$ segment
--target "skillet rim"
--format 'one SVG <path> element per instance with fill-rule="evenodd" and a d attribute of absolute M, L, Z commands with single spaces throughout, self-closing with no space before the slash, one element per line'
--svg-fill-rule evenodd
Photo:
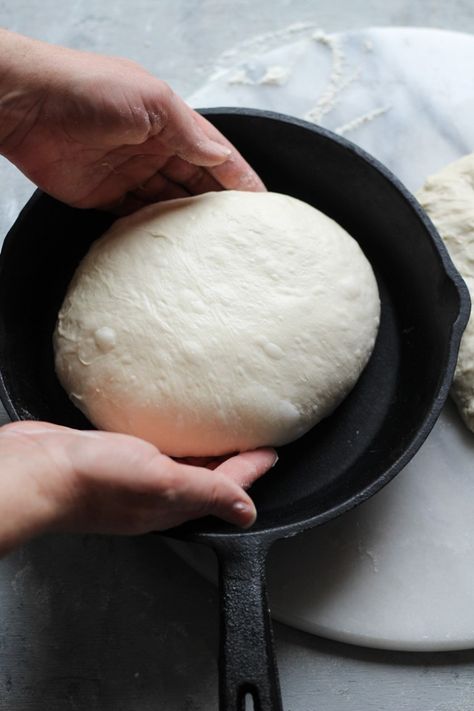
<path fill-rule="evenodd" d="M 458 309 L 451 326 L 449 345 L 442 378 L 428 414 L 400 456 L 373 481 L 350 498 L 324 511 L 289 524 L 284 524 L 258 529 L 219 531 L 207 530 L 205 525 L 194 523 L 191 530 L 186 530 L 186 525 L 160 533 L 174 538 L 192 540 L 212 545 L 224 540 L 228 542 L 244 538 L 270 541 L 291 536 L 324 523 L 358 505 L 383 488 L 412 458 L 427 438 L 435 423 L 448 396 L 456 364 L 460 341 L 470 315 L 470 298 L 468 288 L 453 263 L 445 245 L 432 222 L 414 196 L 388 168 L 366 151 L 344 137 L 302 119 L 272 111 L 240 107 L 214 107 L 196 110 L 212 121 L 212 117 L 243 116 L 251 118 L 264 119 L 301 128 L 338 145 L 369 165 L 396 190 L 421 223 L 434 247 L 446 279 L 450 281 L 458 298 Z M 3 272 L 10 245 L 13 241 L 24 217 L 32 211 L 45 194 L 38 188 L 24 206 L 5 238 L 0 255 L 0 280 Z M 20 420 L 4 381 L 2 364 L 0 364 L 0 398 L 11 420 Z"/>

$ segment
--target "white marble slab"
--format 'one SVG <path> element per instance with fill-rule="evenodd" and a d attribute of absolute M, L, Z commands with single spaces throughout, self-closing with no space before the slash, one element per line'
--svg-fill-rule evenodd
<path fill-rule="evenodd" d="M 326 526 L 277 545 L 268 568 L 273 615 L 278 619 L 315 634 L 362 645 L 403 650 L 433 650 L 462 649 L 474 646 L 474 437 L 464 429 L 453 407 L 449 403 L 425 445 L 406 469 L 385 489 L 363 505 Z M 474 97 L 472 71 L 474 64 L 474 37 L 462 34 L 422 29 L 372 29 L 329 36 L 311 30 L 287 46 L 239 60 L 189 98 L 194 106 L 238 105 L 265 108 L 301 116 L 312 112 L 323 126 L 344 133 L 391 168 L 411 190 L 417 189 L 430 172 L 474 149 Z M 180 543 L 179 552 L 209 576 L 214 576 L 214 561 L 201 547 L 183 548 Z M 271 67 L 273 75 L 289 72 L 286 83 L 274 85 L 263 83 Z"/>

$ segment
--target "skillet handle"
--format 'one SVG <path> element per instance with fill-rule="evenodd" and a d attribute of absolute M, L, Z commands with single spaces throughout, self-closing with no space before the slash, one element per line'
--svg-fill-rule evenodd
<path fill-rule="evenodd" d="M 247 694 L 252 697 L 254 711 L 283 711 L 273 641 L 272 627 L 266 592 L 265 561 L 270 543 L 255 536 L 246 535 L 242 537 L 212 542 L 219 561 L 220 611 L 219 699 L 219 711 L 245 711 Z"/>

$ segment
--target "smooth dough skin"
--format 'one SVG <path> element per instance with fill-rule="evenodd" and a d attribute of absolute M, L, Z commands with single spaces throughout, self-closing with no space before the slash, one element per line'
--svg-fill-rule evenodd
<path fill-rule="evenodd" d="M 432 220 L 446 245 L 455 265 L 465 281 L 474 304 L 474 154 L 470 154 L 450 164 L 440 171 L 428 178 L 424 185 L 417 194 L 417 198 Z M 472 313 L 462 338 L 451 394 L 467 427 L 474 432 L 474 317 Z"/>
<path fill-rule="evenodd" d="M 91 248 L 77 269 L 60 311 L 54 338 L 57 375 L 72 400 L 98 428 L 141 436 L 171 456 L 207 456 L 287 443 L 301 436 L 336 407 L 352 388 L 372 353 L 378 327 L 380 306 L 377 285 L 372 270 L 357 243 L 337 223 L 307 204 L 282 194 L 223 191 L 154 204 L 118 221 Z"/>

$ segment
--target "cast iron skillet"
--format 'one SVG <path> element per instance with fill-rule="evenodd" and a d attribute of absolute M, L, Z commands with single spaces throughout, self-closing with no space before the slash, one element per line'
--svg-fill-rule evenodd
<path fill-rule="evenodd" d="M 349 142 L 313 125 L 289 117 L 254 110 L 218 109 L 203 112 L 240 149 L 271 189 L 302 198 L 334 218 L 357 239 L 374 267 L 379 282 L 382 304 L 381 326 L 373 356 L 354 390 L 334 414 L 296 442 L 281 449 L 279 465 L 253 487 L 252 493 L 260 515 L 254 528 L 244 532 L 208 519 L 176 530 L 173 534 L 209 545 L 216 551 L 220 562 L 221 608 L 220 711 L 243 710 L 247 693 L 252 696 L 256 711 L 277 711 L 282 709 L 265 588 L 265 557 L 272 542 L 323 523 L 362 502 L 391 480 L 417 451 L 434 424 L 449 391 L 460 339 L 469 315 L 469 296 L 433 227 L 411 195 L 383 166 Z M 79 428 L 91 427 L 61 389 L 54 374 L 51 338 L 57 312 L 71 275 L 88 246 L 111 223 L 111 218 L 98 212 L 74 210 L 37 191 L 24 209 L 6 239 L 0 261 L 0 367 L 2 400 L 12 419 L 41 419 Z"/>

